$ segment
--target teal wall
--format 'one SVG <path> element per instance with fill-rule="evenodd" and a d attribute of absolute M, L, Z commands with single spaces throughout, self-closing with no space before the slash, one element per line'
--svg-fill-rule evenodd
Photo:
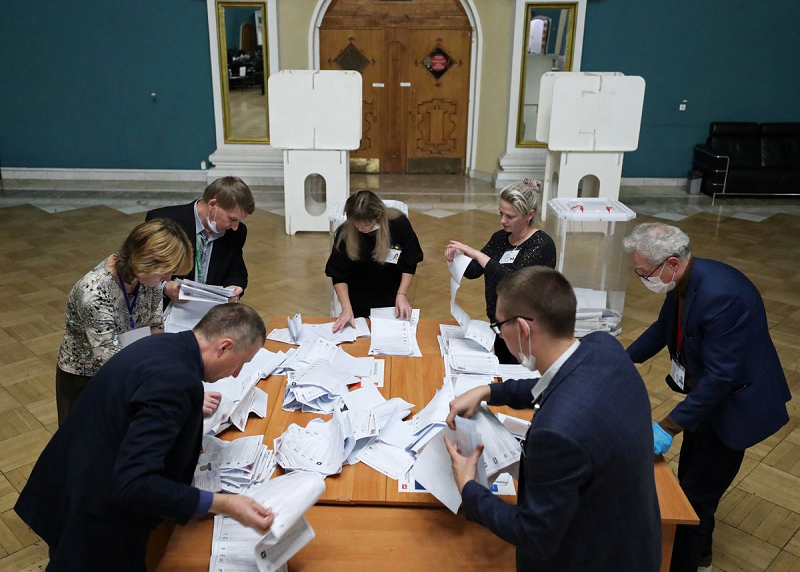
<path fill-rule="evenodd" d="M 204 0 L 142 0 L 132 1 L 90 0 L 67 2 L 57 1 L 1 0 L 0 11 L 0 165 L 10 167 L 200 169 L 200 162 L 216 149 L 206 5 Z"/>
<path fill-rule="evenodd" d="M 691 166 L 693 145 L 705 141 L 711 121 L 750 121 L 761 122 L 800 121 L 800 3 L 796 0 L 764 0 L 758 3 L 747 0 L 675 0 L 668 2 L 629 0 L 588 0 L 582 67 L 583 71 L 620 71 L 628 75 L 642 75 L 647 83 L 639 149 L 625 155 L 623 175 L 630 177 L 683 177 Z M 687 112 L 677 111 L 682 99 L 688 99 Z"/>
<path fill-rule="evenodd" d="M 240 44 L 241 29 L 241 25 L 246 22 L 251 22 L 255 27 L 255 16 L 253 8 L 227 8 L 225 11 L 225 24 L 226 44 L 228 49 L 238 49 Z"/>

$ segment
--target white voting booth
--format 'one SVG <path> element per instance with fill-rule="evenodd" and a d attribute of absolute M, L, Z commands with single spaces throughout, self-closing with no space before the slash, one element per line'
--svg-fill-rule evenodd
<path fill-rule="evenodd" d="M 269 90 L 270 144 L 284 151 L 284 181 L 286 234 L 294 234 L 298 231 L 329 231 L 328 209 L 336 202 L 346 200 L 349 193 L 349 151 L 359 149 L 362 132 L 362 79 L 359 73 L 351 71 L 285 70 L 269 76 Z M 317 201 L 306 184 L 307 178 L 318 175 L 325 179 L 325 202 Z"/>
<path fill-rule="evenodd" d="M 543 206 L 552 198 L 578 198 L 578 187 L 583 177 L 594 176 L 583 181 L 584 195 L 610 199 L 618 199 L 624 152 L 637 150 L 645 87 L 644 78 L 637 76 L 627 76 L 618 72 L 549 72 L 542 75 L 536 138 L 548 144 L 543 191 Z M 546 209 L 542 209 L 542 219 L 546 221 Z"/>

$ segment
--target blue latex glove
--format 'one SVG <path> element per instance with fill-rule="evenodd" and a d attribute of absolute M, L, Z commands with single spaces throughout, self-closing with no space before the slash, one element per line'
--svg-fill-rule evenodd
<path fill-rule="evenodd" d="M 656 455 L 666 453 L 671 445 L 674 437 L 667 432 L 657 423 L 653 423 L 654 451 Z"/>

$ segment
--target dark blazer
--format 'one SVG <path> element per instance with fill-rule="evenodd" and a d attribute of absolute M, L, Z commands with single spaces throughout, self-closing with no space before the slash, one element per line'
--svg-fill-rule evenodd
<path fill-rule="evenodd" d="M 237 230 L 228 229 L 223 236 L 213 242 L 213 245 L 206 283 L 223 287 L 234 285 L 246 289 L 248 282 L 248 274 L 243 257 L 243 249 L 247 235 L 247 229 L 244 223 L 240 223 Z M 193 247 L 193 260 L 196 260 L 196 231 L 194 211 L 194 202 L 185 205 L 165 207 L 149 211 L 146 216 L 146 222 L 155 218 L 165 218 L 173 220 L 179 224 L 186 233 Z M 195 270 L 194 265 L 189 274 L 180 277 L 194 279 Z"/>
<path fill-rule="evenodd" d="M 51 562 L 47 570 L 144 570 L 145 554 L 149 533 L 163 518 L 185 524 L 197 509 L 201 492 L 190 485 L 200 451 L 202 434 L 203 364 L 198 344 L 192 331 L 175 334 L 161 334 L 138 341 L 112 357 L 91 380 L 65 422 L 55 434 L 40 456 L 15 506 L 16 513 L 49 545 Z"/>
<path fill-rule="evenodd" d="M 763 440 L 788 422 L 788 415 L 785 404 L 791 397 L 777 353 L 770 337 L 764 304 L 758 290 L 746 276 L 731 266 L 712 260 L 695 258 L 689 278 L 682 317 L 682 354 L 687 373 L 695 384 L 683 402 L 675 407 L 669 416 L 686 430 L 693 431 L 708 420 L 717 435 L 730 449 L 742 450 Z M 627 350 L 634 363 L 640 363 L 652 357 L 666 345 L 671 355 L 675 354 L 678 306 L 678 293 L 675 289 L 667 294 L 658 318 Z"/>
<path fill-rule="evenodd" d="M 659 570 L 661 562 L 661 523 L 654 476 L 653 442 L 649 399 L 642 379 L 618 342 L 607 333 L 592 333 L 583 338 L 577 351 L 564 363 L 538 401 L 540 408 L 535 414 L 526 437 L 520 462 L 518 502 L 516 506 L 508 505 L 475 481 L 467 482 L 462 493 L 466 518 L 481 523 L 503 539 L 517 547 L 517 571 L 536 571 L 648 572 Z M 532 407 L 531 389 L 538 380 L 512 380 L 491 385 L 490 405 L 507 405 L 519 409 Z"/>

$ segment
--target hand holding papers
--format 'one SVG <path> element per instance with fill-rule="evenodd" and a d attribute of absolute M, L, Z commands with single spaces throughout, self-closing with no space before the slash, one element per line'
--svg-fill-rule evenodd
<path fill-rule="evenodd" d="M 192 329 L 213 306 L 226 303 L 229 297 L 236 295 L 233 289 L 204 284 L 186 279 L 177 279 L 180 285 L 179 296 L 180 303 L 171 302 L 165 311 L 165 331 L 169 334 Z"/>
<path fill-rule="evenodd" d="M 281 569 L 286 562 L 314 538 L 314 532 L 303 515 L 321 497 L 325 490 L 324 479 L 312 473 L 299 472 L 278 477 L 251 489 L 247 495 L 266 507 L 270 507 L 274 515 L 274 520 L 269 532 L 263 536 L 228 517 L 215 516 L 211 560 L 209 570 L 213 572 L 274 572 Z"/>
<path fill-rule="evenodd" d="M 469 316 L 461 307 L 456 304 L 456 295 L 460 285 L 462 277 L 470 263 L 471 259 L 463 254 L 456 253 L 452 262 L 448 262 L 448 266 L 451 276 L 450 284 L 451 290 L 450 306 L 452 315 L 464 330 L 466 337 L 476 342 L 488 351 L 492 349 L 495 338 L 495 334 L 491 329 L 489 323 L 484 321 L 472 320 Z"/>

